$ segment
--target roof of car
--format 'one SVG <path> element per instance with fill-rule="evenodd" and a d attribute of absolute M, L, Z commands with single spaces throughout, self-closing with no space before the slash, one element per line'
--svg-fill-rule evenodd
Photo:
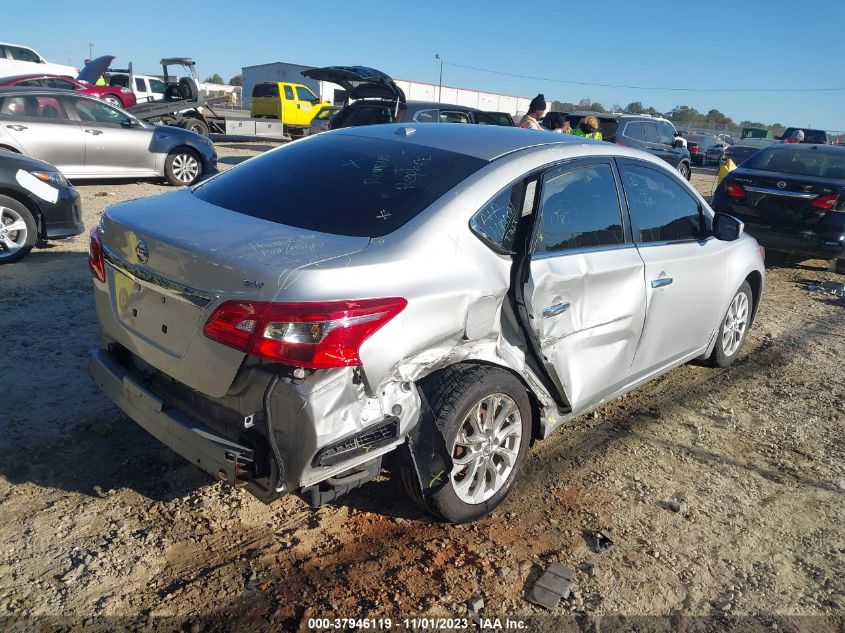
<path fill-rule="evenodd" d="M 412 124 L 386 124 L 344 128 L 329 132 L 327 134 L 344 135 L 400 141 L 417 145 L 466 155 L 489 161 L 512 152 L 536 146 L 553 145 L 601 144 L 610 151 L 619 146 L 582 137 L 551 132 L 522 129 L 517 127 L 485 125 L 476 125 L 416 123 Z"/>
<path fill-rule="evenodd" d="M 3 77 L 0 81 L 6 82 L 40 78 L 50 78 L 73 79 L 67 76 L 45 73 L 39 73 L 37 74 L 25 74 L 10 76 Z"/>
<path fill-rule="evenodd" d="M 817 143 L 790 143 L 776 142 L 764 149 L 770 149 L 780 151 L 813 152 L 820 152 L 828 154 L 836 154 L 845 151 L 845 146 L 837 145 L 832 145 Z"/>
<path fill-rule="evenodd" d="M 637 119 L 663 121 L 669 121 L 662 116 L 654 116 L 644 113 L 634 114 L 615 112 L 606 112 L 588 111 L 575 111 L 567 114 L 567 116 L 586 116 L 590 115 L 595 116 L 598 118 L 631 119 Z"/>

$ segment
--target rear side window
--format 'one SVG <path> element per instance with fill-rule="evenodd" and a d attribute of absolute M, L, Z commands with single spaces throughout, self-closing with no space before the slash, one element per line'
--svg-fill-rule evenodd
<path fill-rule="evenodd" d="M 140 92 L 147 92 L 147 87 L 144 79 L 142 78 L 136 78 L 135 81 L 136 90 Z"/>
<path fill-rule="evenodd" d="M 202 200 L 235 212 L 306 230 L 350 236 L 378 237 L 391 233 L 409 221 L 449 190 L 487 163 L 483 160 L 463 155 L 396 141 L 332 134 L 316 136 L 267 153 L 225 172 L 194 189 L 193 193 Z"/>
<path fill-rule="evenodd" d="M 644 139 L 642 126 L 642 122 L 631 122 L 626 124 L 623 135 L 628 138 L 639 141 L 643 141 Z"/>
<path fill-rule="evenodd" d="M 655 169 L 642 165 L 626 162 L 623 166 L 623 181 L 633 224 L 635 242 L 643 243 L 690 240 L 703 238 L 698 202 L 683 186 L 667 175 Z"/>
<path fill-rule="evenodd" d="M 284 88 L 284 95 L 286 100 L 292 100 L 294 99 L 294 95 L 293 90 L 291 86 L 285 85 Z"/>
<path fill-rule="evenodd" d="M 655 122 L 646 121 L 642 123 L 643 127 L 643 131 L 644 137 L 645 142 L 655 143 L 659 143 L 659 136 L 657 126 Z"/>
<path fill-rule="evenodd" d="M 279 93 L 278 84 L 270 83 L 258 83 L 253 88 L 252 93 L 252 97 L 279 97 Z"/>
<path fill-rule="evenodd" d="M 553 173 L 544 181 L 540 211 L 541 215 L 540 230 L 534 249 L 535 253 L 624 244 L 624 233 L 616 183 L 611 167 L 605 164 L 569 169 L 561 173 Z"/>
<path fill-rule="evenodd" d="M 470 226 L 474 233 L 497 250 L 511 251 L 516 229 L 520 215 L 517 211 L 521 202 L 524 186 L 522 182 L 504 189 L 479 210 L 471 219 Z"/>
<path fill-rule="evenodd" d="M 845 174 L 845 150 L 824 151 L 799 149 L 788 145 L 778 145 L 757 152 L 743 164 L 743 168 L 789 174 L 842 179 Z"/>

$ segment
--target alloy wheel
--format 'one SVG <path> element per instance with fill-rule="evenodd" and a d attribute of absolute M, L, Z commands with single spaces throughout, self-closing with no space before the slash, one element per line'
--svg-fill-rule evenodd
<path fill-rule="evenodd" d="M 510 477 L 516 463 L 522 441 L 522 423 L 520 411 L 515 401 L 505 393 L 496 393 L 484 398 L 473 407 L 460 425 L 451 449 L 453 467 L 450 475 L 453 488 L 459 499 L 468 504 L 480 504 L 490 499 L 504 487 Z"/>
<path fill-rule="evenodd" d="M 748 323 L 749 304 L 747 296 L 744 292 L 739 292 L 733 299 L 725 317 L 722 336 L 722 348 L 726 356 L 732 356 L 738 349 L 743 339 Z"/>
<path fill-rule="evenodd" d="M 196 158 L 190 154 L 182 153 L 175 156 L 172 163 L 172 170 L 177 180 L 187 185 L 194 181 L 197 177 L 199 173 L 199 164 Z"/>
<path fill-rule="evenodd" d="M 26 244 L 27 240 L 28 231 L 26 223 L 22 216 L 14 210 L 0 205 L 0 258 L 8 257 L 14 254 Z"/>

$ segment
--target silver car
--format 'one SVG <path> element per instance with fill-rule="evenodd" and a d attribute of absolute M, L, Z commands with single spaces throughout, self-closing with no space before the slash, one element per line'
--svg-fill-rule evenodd
<path fill-rule="evenodd" d="M 51 163 L 71 180 L 140 177 L 165 177 L 172 185 L 189 185 L 217 172 L 217 155 L 212 141 L 198 134 L 176 127 L 156 126 L 141 121 L 125 111 L 88 96 L 44 88 L 14 87 L 0 89 L 0 149 L 6 149 Z"/>
<path fill-rule="evenodd" d="M 317 506 L 378 475 L 383 465 L 394 469 L 417 504 L 454 523 L 477 519 L 499 505 L 513 485 L 531 443 L 562 425 L 693 358 L 726 367 L 737 358 L 760 301 L 764 283 L 763 252 L 737 219 L 714 213 L 700 196 L 664 162 L 641 151 L 565 135 L 492 126 L 436 126 L 420 124 L 346 128 L 307 138 L 256 157 L 189 190 L 113 205 L 91 235 L 90 264 L 103 344 L 90 354 L 93 379 L 129 417 L 197 466 L 268 501 L 295 491 Z"/>

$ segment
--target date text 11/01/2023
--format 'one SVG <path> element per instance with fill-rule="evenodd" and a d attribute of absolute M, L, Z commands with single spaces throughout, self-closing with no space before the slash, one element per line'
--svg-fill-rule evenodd
<path fill-rule="evenodd" d="M 427 630 L 432 631 L 455 630 L 522 630 L 526 629 L 526 623 L 521 620 L 477 617 L 472 619 L 464 618 L 416 618 L 315 618 L 309 619 L 307 623 L 310 631 L 355 630 Z"/>

